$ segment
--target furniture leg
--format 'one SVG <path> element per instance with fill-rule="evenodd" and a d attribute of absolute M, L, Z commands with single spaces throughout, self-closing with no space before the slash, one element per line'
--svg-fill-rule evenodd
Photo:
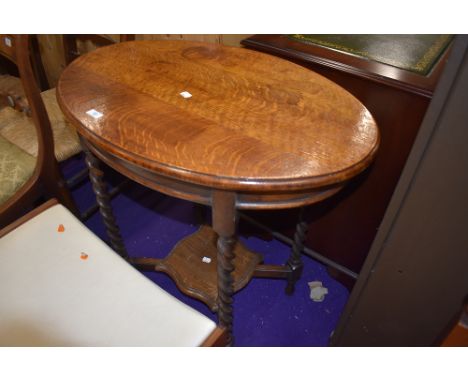
<path fill-rule="evenodd" d="M 62 176 L 58 163 L 54 162 L 47 166 L 47 171 L 43 175 L 43 183 L 45 188 L 48 193 L 59 200 L 61 204 L 67 207 L 75 216 L 79 217 L 80 215 L 79 211 L 71 194 L 70 190 Z"/>
<path fill-rule="evenodd" d="M 110 201 L 112 201 L 106 185 L 102 178 L 104 174 L 101 168 L 101 164 L 98 158 L 93 155 L 83 140 L 81 140 L 82 145 L 85 156 L 85 161 L 89 171 L 89 175 L 93 190 L 96 196 L 97 203 L 106 228 L 106 231 L 111 243 L 112 248 L 121 256 L 125 259 L 128 259 L 128 254 L 126 250 L 125 245 L 115 218 Z"/>
<path fill-rule="evenodd" d="M 218 253 L 217 258 L 218 288 L 217 311 L 220 327 L 226 329 L 228 347 L 233 345 L 232 325 L 233 321 L 233 310 L 232 306 L 234 289 L 232 272 L 234 271 L 234 265 L 233 263 L 235 256 L 233 249 L 236 242 L 236 223 L 237 219 L 235 201 L 235 193 L 220 191 L 214 191 L 212 212 L 213 216 L 213 229 L 218 234 L 217 249 Z"/>
<path fill-rule="evenodd" d="M 308 229 L 308 225 L 304 217 L 305 208 L 303 206 L 300 210 L 292 247 L 292 251 L 287 263 L 291 270 L 291 273 L 288 274 L 286 290 L 286 294 L 290 295 L 294 292 L 295 284 L 299 279 L 302 273 L 303 268 L 303 264 L 301 256 L 302 251 L 304 247 L 304 242 Z"/>

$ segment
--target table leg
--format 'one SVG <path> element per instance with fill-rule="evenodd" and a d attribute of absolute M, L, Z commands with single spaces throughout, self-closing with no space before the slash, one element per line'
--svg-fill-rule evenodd
<path fill-rule="evenodd" d="M 128 254 L 126 250 L 125 245 L 115 218 L 110 201 L 112 201 L 103 178 L 104 173 L 101 168 L 101 164 L 98 158 L 93 155 L 83 140 L 81 140 L 82 147 L 85 154 L 85 161 L 89 171 L 89 175 L 93 190 L 96 196 L 97 203 L 106 228 L 106 231 L 111 243 L 112 248 L 121 256 L 126 259 L 128 258 Z"/>
<path fill-rule="evenodd" d="M 233 323 L 233 293 L 234 293 L 232 272 L 234 271 L 234 266 L 233 262 L 235 257 L 234 248 L 236 241 L 236 228 L 237 218 L 235 202 L 235 193 L 220 191 L 213 191 L 213 198 L 212 212 L 213 218 L 213 229 L 218 235 L 217 248 L 218 252 L 217 259 L 218 266 L 217 270 L 218 274 L 218 288 L 217 311 L 219 322 L 219 326 L 226 329 L 228 346 L 233 346 L 233 341 L 232 329 Z"/>
<path fill-rule="evenodd" d="M 301 258 L 301 254 L 304 247 L 304 243 L 305 239 L 308 229 L 308 225 L 304 217 L 304 212 L 305 208 L 303 206 L 300 210 L 292 247 L 292 251 L 287 263 L 291 270 L 291 272 L 288 276 L 286 290 L 286 294 L 290 295 L 294 292 L 295 284 L 299 279 L 302 273 L 303 267 L 303 263 Z"/>

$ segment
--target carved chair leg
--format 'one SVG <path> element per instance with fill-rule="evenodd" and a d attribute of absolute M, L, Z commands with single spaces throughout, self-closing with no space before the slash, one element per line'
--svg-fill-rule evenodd
<path fill-rule="evenodd" d="M 299 210 L 299 215 L 293 242 L 291 254 L 286 264 L 291 268 L 291 272 L 288 276 L 286 290 L 286 294 L 290 295 L 294 292 L 295 288 L 295 284 L 301 276 L 303 268 L 303 264 L 301 256 L 302 251 L 304 247 L 304 243 L 305 239 L 308 229 L 308 225 L 304 217 L 305 213 L 305 209 L 304 207 Z"/>
<path fill-rule="evenodd" d="M 128 259 L 128 254 L 126 250 L 125 245 L 115 218 L 110 201 L 112 201 L 103 178 L 104 173 L 101 169 L 101 164 L 98 158 L 93 155 L 83 140 L 81 140 L 82 145 L 85 156 L 85 161 L 89 171 L 89 176 L 96 198 L 103 221 L 105 225 L 107 234 L 110 240 L 112 248 L 121 256 L 125 259 Z"/>
<path fill-rule="evenodd" d="M 235 194 L 230 192 L 215 191 L 213 194 L 213 206 L 212 210 L 213 218 L 213 229 L 218 235 L 217 247 L 218 251 L 217 261 L 218 265 L 218 290 L 217 311 L 219 322 L 219 326 L 225 329 L 227 334 L 227 342 L 228 346 L 233 346 L 234 340 L 232 333 L 233 321 L 233 277 L 234 266 L 233 262 L 235 257 L 234 248 L 236 241 L 236 223 L 237 217 L 235 205 Z"/>

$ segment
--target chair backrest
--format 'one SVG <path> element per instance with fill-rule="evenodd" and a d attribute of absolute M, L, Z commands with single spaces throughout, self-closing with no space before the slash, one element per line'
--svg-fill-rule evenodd
<path fill-rule="evenodd" d="M 110 38 L 103 35 L 91 34 L 67 34 L 63 36 L 63 42 L 65 58 L 65 61 L 67 65 L 82 54 L 79 49 L 78 42 L 85 43 L 89 42 L 95 47 L 101 47 L 113 44 L 116 42 Z M 120 37 L 120 42 L 129 41 L 134 40 L 134 35 L 122 34 Z"/>
<path fill-rule="evenodd" d="M 28 35 L 0 35 L 0 54 L 2 55 L 17 65 L 24 92 L 29 105 L 31 116 L 34 122 L 38 141 L 38 157 L 36 168 L 41 172 L 44 162 L 55 162 L 54 150 L 45 150 L 53 146 L 53 137 L 49 119 L 40 92 L 31 63 L 30 52 L 30 39 Z"/>
<path fill-rule="evenodd" d="M 24 203 L 30 203 L 41 194 L 43 190 L 56 197 L 65 205 L 76 213 L 76 208 L 69 192 L 64 185 L 63 179 L 54 153 L 54 144 L 51 126 L 45 106 L 42 99 L 39 86 L 35 77 L 30 54 L 30 37 L 26 35 L 16 35 L 0 34 L 0 54 L 17 66 L 24 92 L 27 100 L 34 125 L 38 143 L 38 154 L 34 172 L 30 179 L 5 203 L 0 206 L 0 226 L 6 224 L 16 217 L 18 211 Z"/>

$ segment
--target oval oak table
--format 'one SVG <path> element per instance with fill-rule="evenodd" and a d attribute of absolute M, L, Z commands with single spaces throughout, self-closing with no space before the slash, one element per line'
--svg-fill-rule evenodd
<path fill-rule="evenodd" d="M 218 315 L 220 326 L 226 328 L 232 343 L 232 295 L 254 277 L 285 277 L 288 281 L 287 292 L 291 293 L 302 269 L 300 254 L 307 224 L 300 218 L 290 259 L 283 265 L 264 265 L 261 255 L 251 252 L 236 240 L 237 209 L 274 209 L 306 206 L 320 201 L 338 192 L 348 180 L 362 171 L 372 162 L 379 144 L 379 131 L 370 113 L 356 98 L 332 82 L 304 68 L 276 57 L 240 48 L 186 41 L 133 41 L 104 47 L 78 58 L 63 71 L 57 87 L 57 97 L 64 114 L 76 128 L 82 140 L 91 179 L 112 246 L 124 257 L 128 257 L 110 205 L 110 199 L 102 179 L 101 161 L 137 182 L 162 193 L 212 207 L 212 229 L 204 226 L 195 234 L 182 240 L 164 260 L 148 259 L 130 259 L 136 266 L 168 272 L 182 291 L 207 303 Z"/>

